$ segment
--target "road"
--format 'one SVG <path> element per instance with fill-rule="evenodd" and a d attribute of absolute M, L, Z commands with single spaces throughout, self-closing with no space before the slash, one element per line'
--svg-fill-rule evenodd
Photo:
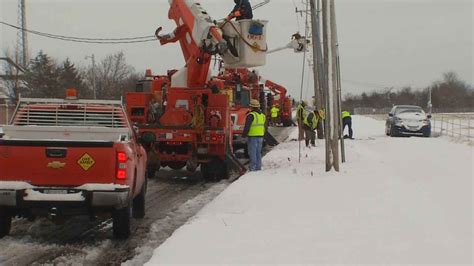
<path fill-rule="evenodd" d="M 13 221 L 11 234 L 0 240 L 0 265 L 81 264 L 109 264 L 116 265 L 132 259 L 132 264 L 141 264 L 151 257 L 153 249 L 157 247 L 207 203 L 222 192 L 231 182 L 226 180 L 215 183 L 204 182 L 199 172 L 191 173 L 184 171 L 177 171 L 166 168 L 159 171 L 155 177 L 149 180 L 146 201 L 146 217 L 141 220 L 132 220 L 132 236 L 127 240 L 118 241 L 112 238 L 112 226 L 111 219 L 107 217 L 100 218 L 91 222 L 88 217 L 77 217 L 66 221 L 62 224 L 56 225 L 46 219 L 38 219 L 32 222 L 22 219 L 17 219 Z M 289 130 L 284 128 L 270 129 L 277 139 L 281 141 L 287 137 Z"/>

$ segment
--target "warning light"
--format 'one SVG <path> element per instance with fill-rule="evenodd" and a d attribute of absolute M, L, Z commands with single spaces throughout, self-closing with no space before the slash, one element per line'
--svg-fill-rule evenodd
<path fill-rule="evenodd" d="M 70 88 L 66 89 L 66 99 L 77 99 L 77 90 L 74 88 Z"/>

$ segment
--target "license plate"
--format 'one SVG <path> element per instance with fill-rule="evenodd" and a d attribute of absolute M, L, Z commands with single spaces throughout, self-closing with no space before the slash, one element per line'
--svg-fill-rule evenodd
<path fill-rule="evenodd" d="M 44 189 L 43 194 L 68 194 L 68 191 L 66 190 L 45 190 Z"/>

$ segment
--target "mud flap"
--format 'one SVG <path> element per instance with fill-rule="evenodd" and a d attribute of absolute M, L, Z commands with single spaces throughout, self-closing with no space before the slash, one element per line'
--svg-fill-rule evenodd
<path fill-rule="evenodd" d="M 279 144 L 279 142 L 267 131 L 264 137 L 264 141 L 265 141 L 267 145 L 271 146 L 275 146 Z"/>
<path fill-rule="evenodd" d="M 247 170 L 245 166 L 233 155 L 235 154 L 227 153 L 226 154 L 226 160 L 228 163 L 229 169 L 232 170 L 238 174 L 238 176 L 236 177 L 232 177 L 231 176 L 230 181 L 234 181 L 247 172 Z"/>

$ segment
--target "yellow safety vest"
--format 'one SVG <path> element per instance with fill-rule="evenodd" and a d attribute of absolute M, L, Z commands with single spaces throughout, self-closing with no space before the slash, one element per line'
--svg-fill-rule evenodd
<path fill-rule="evenodd" d="M 261 114 L 256 112 L 251 112 L 248 114 L 253 116 L 253 120 L 248 133 L 247 135 L 250 137 L 263 137 L 265 132 L 265 127 L 266 117 L 262 112 Z"/>
<path fill-rule="evenodd" d="M 271 113 L 271 118 L 277 118 L 278 116 L 279 108 L 275 106 L 273 108 L 272 106 Z"/>
<path fill-rule="evenodd" d="M 313 115 L 312 119 L 312 129 L 316 129 L 318 124 L 318 117 L 313 113 L 315 112 L 311 112 L 305 117 L 304 121 L 304 125 L 305 124 L 309 127 L 311 127 L 311 126 L 308 119 L 310 113 L 311 114 Z"/>
<path fill-rule="evenodd" d="M 351 112 L 345 111 L 342 112 L 342 117 L 343 119 L 347 117 L 350 117 L 351 116 L 350 113 Z"/>
<path fill-rule="evenodd" d="M 308 111 L 300 104 L 297 109 L 297 117 L 298 121 L 299 119 L 304 120 L 308 114 Z M 301 118 L 300 116 L 301 114 Z"/>

